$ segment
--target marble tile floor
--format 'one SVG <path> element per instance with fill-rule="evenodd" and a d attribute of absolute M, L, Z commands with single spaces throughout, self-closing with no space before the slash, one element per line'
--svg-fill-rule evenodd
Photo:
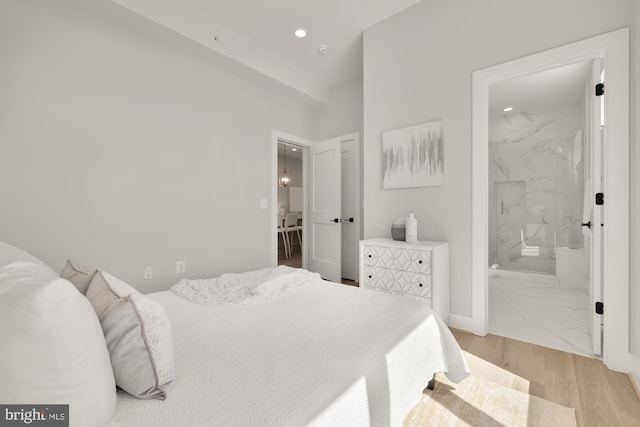
<path fill-rule="evenodd" d="M 590 315 L 588 294 L 586 290 L 561 288 L 553 286 L 546 286 L 536 283 L 518 280 L 513 278 L 489 276 L 489 333 L 593 358 L 589 328 Z"/>

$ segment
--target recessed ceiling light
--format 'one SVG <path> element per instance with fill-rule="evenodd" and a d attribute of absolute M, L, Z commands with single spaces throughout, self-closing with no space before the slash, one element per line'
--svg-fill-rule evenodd
<path fill-rule="evenodd" d="M 296 148 L 292 148 L 292 151 L 297 151 L 297 149 Z"/>
<path fill-rule="evenodd" d="M 305 30 L 300 28 L 301 29 L 297 29 L 294 33 L 296 37 L 300 38 L 304 38 L 306 35 L 307 34 Z"/>
<path fill-rule="evenodd" d="M 507 107 L 502 111 L 507 112 L 509 112 L 513 110 L 513 107 Z"/>

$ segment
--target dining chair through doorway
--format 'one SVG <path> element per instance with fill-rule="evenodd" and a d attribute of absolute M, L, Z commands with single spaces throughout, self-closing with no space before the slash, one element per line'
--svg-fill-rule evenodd
<path fill-rule="evenodd" d="M 285 258 L 290 258 L 291 254 L 290 245 L 287 233 L 284 226 L 284 218 L 278 225 L 277 229 L 278 233 L 282 238 L 285 255 Z"/>
<path fill-rule="evenodd" d="M 285 234 L 288 241 L 289 247 L 289 258 L 291 257 L 292 251 L 292 238 L 291 233 L 295 231 L 297 234 L 299 247 L 302 248 L 301 234 L 302 226 L 298 225 L 298 213 L 290 213 L 285 216 L 284 225 Z"/>

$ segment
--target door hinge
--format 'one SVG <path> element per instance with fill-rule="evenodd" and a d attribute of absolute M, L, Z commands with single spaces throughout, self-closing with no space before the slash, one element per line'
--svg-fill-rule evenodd
<path fill-rule="evenodd" d="M 604 307 L 602 302 L 596 302 L 595 305 L 595 310 L 596 314 L 604 315 Z"/>
<path fill-rule="evenodd" d="M 595 204 L 598 205 L 603 205 L 604 203 L 604 194 L 601 192 L 595 194 Z"/>
<path fill-rule="evenodd" d="M 605 90 L 604 89 L 604 83 L 599 83 L 595 85 L 595 94 L 596 96 L 600 96 L 604 95 Z"/>

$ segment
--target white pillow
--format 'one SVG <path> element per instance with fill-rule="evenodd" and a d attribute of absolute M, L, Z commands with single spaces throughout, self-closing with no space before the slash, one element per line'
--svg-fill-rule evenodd
<path fill-rule="evenodd" d="M 0 269 L 0 335 L 4 344 L 0 353 L 0 401 L 4 404 L 69 404 L 71 426 L 92 426 L 103 425 L 111 420 L 114 414 L 116 403 L 115 383 L 104 338 L 96 315 L 87 299 L 67 280 L 53 276 L 49 267 L 35 263 L 25 262 L 16 262 Z"/>
<path fill-rule="evenodd" d="M 35 257 L 23 249 L 19 248 L 3 242 L 0 242 L 0 267 L 3 267 L 14 262 L 19 261 L 26 261 L 44 266 L 48 271 L 53 272 L 51 268 Z M 58 276 L 55 275 L 51 277 Z"/>
<path fill-rule="evenodd" d="M 98 270 L 88 270 L 74 260 L 68 260 L 59 276 L 70 281 L 84 295 L 85 295 L 91 281 L 96 274 Z"/>
<path fill-rule="evenodd" d="M 168 391 L 175 378 L 175 367 L 170 322 L 162 306 L 140 293 L 129 285 L 104 271 L 99 271 L 91 282 L 87 292 L 87 297 L 98 315 L 109 351 L 113 372 L 118 386 L 136 397 L 148 399 L 153 398 L 166 399 Z"/>

